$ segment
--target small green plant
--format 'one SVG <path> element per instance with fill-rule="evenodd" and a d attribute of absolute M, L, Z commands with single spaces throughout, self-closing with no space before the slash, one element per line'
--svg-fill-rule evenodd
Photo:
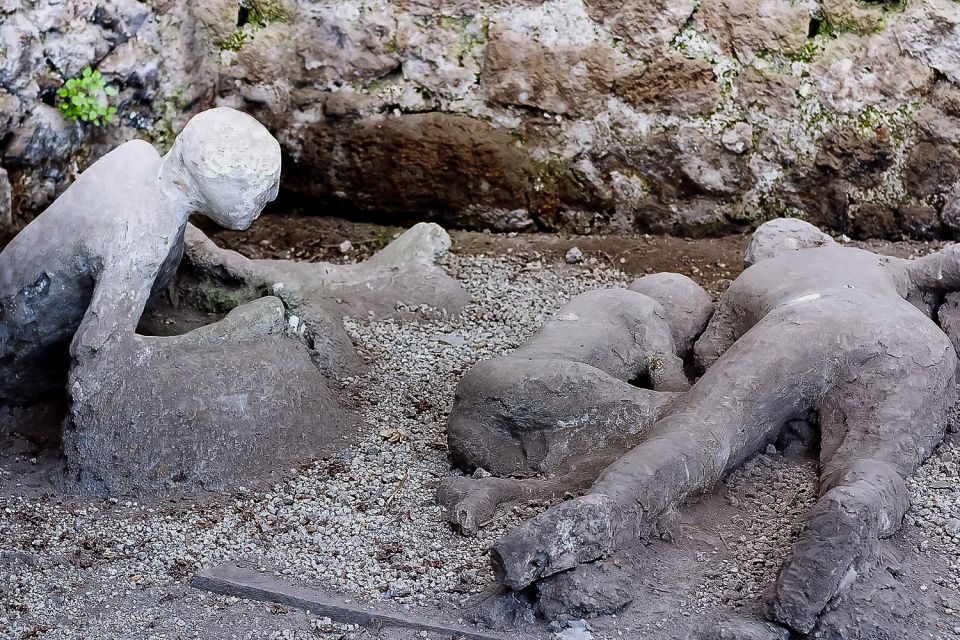
<path fill-rule="evenodd" d="M 237 28 L 228 36 L 217 43 L 217 46 L 224 51 L 240 52 L 247 39 L 247 35 L 243 28 Z"/>
<path fill-rule="evenodd" d="M 100 72 L 86 66 L 80 77 L 68 79 L 65 83 L 56 93 L 60 99 L 58 107 L 65 117 L 71 120 L 91 123 L 97 126 L 113 122 L 117 111 L 116 107 L 109 105 L 109 98 L 118 95 L 117 89 L 111 86 L 107 86 Z"/>
<path fill-rule="evenodd" d="M 247 9 L 246 21 L 260 28 L 266 27 L 270 22 L 291 22 L 291 14 L 284 6 L 282 2 L 275 0 L 251 0 Z M 238 18 L 242 18 L 242 13 Z M 240 26 L 238 19 L 238 26 Z"/>

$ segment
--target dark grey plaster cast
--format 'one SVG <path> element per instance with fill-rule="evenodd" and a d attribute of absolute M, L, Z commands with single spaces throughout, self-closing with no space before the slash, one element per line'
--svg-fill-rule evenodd
<path fill-rule="evenodd" d="M 578 296 L 558 311 L 533 337 L 511 354 L 478 364 L 467 373 L 458 386 L 448 426 L 448 442 L 453 460 L 467 471 L 479 467 L 502 477 L 477 479 L 455 478 L 443 482 L 437 499 L 449 508 L 450 520 L 470 534 L 505 501 L 555 496 L 588 485 L 602 468 L 639 441 L 648 425 L 655 421 L 679 393 L 689 388 L 681 357 L 708 320 L 713 305 L 705 293 L 692 281 L 675 273 L 640 278 L 629 288 L 591 291 Z"/>
<path fill-rule="evenodd" d="M 126 333 L 113 347 L 75 365 L 70 371 L 71 415 L 62 437 L 68 476 L 86 492 L 100 494 L 160 492 L 184 488 L 225 489 L 244 481 L 266 478 L 347 446 L 359 421 L 341 408 L 308 350 L 289 325 L 287 312 L 279 298 L 265 297 L 236 308 L 221 321 L 180 336 L 156 337 Z"/>
<path fill-rule="evenodd" d="M 470 300 L 469 294 L 434 261 L 450 248 L 450 238 L 442 228 L 432 223 L 418 223 L 365 262 L 350 264 L 310 263 L 285 260 L 251 260 L 235 252 L 218 247 L 198 229 L 188 224 L 186 230 L 183 272 L 190 274 L 187 286 L 192 289 L 212 287 L 219 290 L 239 290 L 243 296 L 274 295 L 280 297 L 301 324 L 304 339 L 311 345 L 316 363 L 327 373 L 332 375 L 356 369 L 359 365 L 341 321 L 344 315 L 366 318 L 370 314 L 380 317 L 401 316 L 410 317 L 422 304 L 437 312 L 458 313 Z"/>
<path fill-rule="evenodd" d="M 494 545 L 491 559 L 501 582 L 514 591 L 611 554 L 649 532 L 675 506 L 710 488 L 725 474 L 773 440 L 789 422 L 816 415 L 820 431 L 820 496 L 778 577 L 769 606 L 770 619 L 798 633 L 809 633 L 832 598 L 875 565 L 879 540 L 897 531 L 908 504 L 905 480 L 943 438 L 949 410 L 955 401 L 957 355 L 949 339 L 928 315 L 929 306 L 912 302 L 935 299 L 960 288 L 960 247 L 954 246 L 922 259 L 907 261 L 838 245 L 807 223 L 777 220 L 760 227 L 748 251 L 747 262 L 755 262 L 729 288 L 693 350 L 704 376 L 651 419 L 636 422 L 642 436 L 613 463 L 601 471 L 583 496 L 566 501 L 519 526 Z M 555 409 L 559 399 L 527 386 L 530 397 L 513 399 L 518 414 L 525 407 Z M 607 332 L 607 350 L 628 354 L 635 344 L 631 336 Z M 620 388 L 613 383 L 597 387 L 595 397 L 615 398 Z M 476 437 L 475 442 L 491 441 L 496 425 L 491 421 Z M 461 464 L 486 460 L 465 446 L 459 449 L 470 454 Z M 601 421 L 591 421 L 583 429 L 605 433 Z M 504 421 L 501 431 L 503 443 L 515 435 Z M 584 456 L 593 448 L 583 447 L 569 454 Z"/>

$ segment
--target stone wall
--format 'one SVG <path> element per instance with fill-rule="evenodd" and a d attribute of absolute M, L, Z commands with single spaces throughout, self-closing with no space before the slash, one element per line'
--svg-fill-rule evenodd
<path fill-rule="evenodd" d="M 850 0 L 327 0 L 162 1 L 0 0 L 0 154 L 12 184 L 14 217 L 22 222 L 45 205 L 69 176 L 117 141 L 139 135 L 163 147 L 190 113 L 217 102 L 248 110 L 270 126 L 285 147 L 285 189 L 317 200 L 317 210 L 351 211 L 390 220 L 428 217 L 452 225 L 508 230 L 559 229 L 583 232 L 636 230 L 702 236 L 744 230 L 771 216 L 794 215 L 853 237 L 950 237 L 960 229 L 960 3 L 953 0 L 858 1 Z M 98 128 L 69 123 L 51 106 L 55 88 L 89 63 L 119 87 L 120 123 Z M 0 210 L 5 182 L 0 172 Z"/>
<path fill-rule="evenodd" d="M 118 143 L 137 137 L 145 138 L 164 148 L 191 112 L 214 104 L 217 71 L 212 61 L 208 36 L 183 2 L 161 1 L 146 3 L 135 0 L 0 0 L 0 170 L 0 208 L 0 232 L 6 215 L 19 227 L 40 211 L 69 184 L 72 177 Z M 87 65 L 99 69 L 107 80 L 122 91 L 110 101 L 119 107 L 119 117 L 113 125 L 99 127 L 66 120 L 56 108 L 56 92 L 68 78 L 77 77 Z M 12 191 L 12 212 L 4 211 L 3 190 Z"/>

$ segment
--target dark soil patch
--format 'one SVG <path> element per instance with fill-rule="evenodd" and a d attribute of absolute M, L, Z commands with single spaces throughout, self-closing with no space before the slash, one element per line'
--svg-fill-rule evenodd
<path fill-rule="evenodd" d="M 749 241 L 749 235 L 736 235 L 717 238 L 696 239 L 636 234 L 579 236 L 541 233 L 509 234 L 453 230 L 449 232 L 452 240 L 452 251 L 461 254 L 513 255 L 549 263 L 563 260 L 568 250 L 576 245 L 583 253 L 585 266 L 616 267 L 632 277 L 659 272 L 677 272 L 693 278 L 717 298 L 742 271 L 742 257 Z M 385 226 L 333 217 L 318 217 L 287 214 L 264 215 L 247 231 L 227 231 L 206 224 L 202 227 L 219 244 L 255 259 L 289 259 L 307 261 L 351 262 L 366 259 L 404 231 L 403 227 Z M 904 258 L 928 253 L 943 246 L 943 242 L 868 240 L 849 244 L 881 253 Z M 348 252 L 341 251 L 341 244 L 348 240 L 352 246 Z"/>

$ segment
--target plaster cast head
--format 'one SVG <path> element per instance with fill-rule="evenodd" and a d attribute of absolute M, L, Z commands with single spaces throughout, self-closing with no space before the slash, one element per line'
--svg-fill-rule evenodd
<path fill-rule="evenodd" d="M 658 273 L 643 276 L 635 280 L 628 288 L 651 298 L 661 304 L 667 313 L 667 320 L 670 325 L 679 355 L 683 355 L 693 348 L 693 344 L 702 332 L 714 311 L 714 307 L 710 297 L 703 288 L 687 276 L 675 273 Z"/>
<path fill-rule="evenodd" d="M 178 196 L 182 195 L 184 208 L 207 216 L 222 226 L 231 229 L 247 229 L 259 215 L 267 203 L 275 199 L 278 192 L 281 161 L 280 146 L 267 129 L 251 116 L 230 108 L 220 107 L 202 112 L 191 119 L 177 137 L 172 148 L 164 159 L 160 178 L 168 192 L 172 186 Z"/>
<path fill-rule="evenodd" d="M 765 223 L 758 228 L 752 236 L 744 257 L 744 267 L 747 268 L 763 260 L 788 252 L 834 244 L 834 240 L 828 235 L 813 225 L 802 220 L 791 218 L 778 218 Z"/>

